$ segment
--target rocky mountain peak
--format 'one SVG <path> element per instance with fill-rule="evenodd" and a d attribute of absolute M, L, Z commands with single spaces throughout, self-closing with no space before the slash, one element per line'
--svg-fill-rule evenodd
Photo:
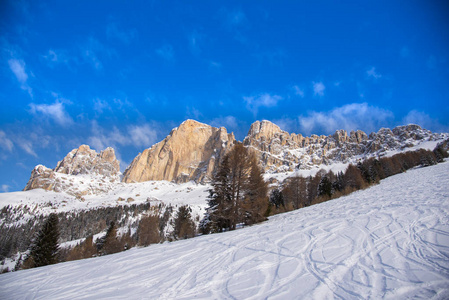
<path fill-rule="evenodd" d="M 225 127 L 217 128 L 192 120 L 186 120 L 178 127 L 173 129 L 170 133 L 164 140 L 145 150 L 136 157 L 124 173 L 123 181 L 128 183 L 155 180 L 165 180 L 179 182 L 184 182 L 192 180 L 199 181 L 208 180 L 219 163 L 221 157 L 228 151 L 235 141 L 234 135 L 228 133 Z"/>
<path fill-rule="evenodd" d="M 92 149 L 87 145 L 81 145 L 78 149 L 74 149 L 66 155 L 64 159 L 58 163 L 54 171 L 60 173 L 73 175 L 84 174 L 89 174 L 91 173 L 101 175 L 112 176 L 117 175 L 120 171 L 120 163 L 116 158 L 114 148 L 109 147 L 99 153 Z"/>
<path fill-rule="evenodd" d="M 255 122 L 251 125 L 247 136 L 256 139 L 261 139 L 261 138 L 269 140 L 270 139 L 275 135 L 283 132 L 278 125 L 275 124 L 267 120 L 262 120 L 264 121 L 257 121 Z"/>
<path fill-rule="evenodd" d="M 80 147 L 71 151 L 65 156 L 63 160 L 59 161 L 53 170 L 42 165 L 36 166 L 33 170 L 30 178 L 24 190 L 29 190 L 39 188 L 47 190 L 62 191 L 78 196 L 93 193 L 97 190 L 102 190 L 101 186 L 105 187 L 104 183 L 119 182 L 120 168 L 120 163 L 116 158 L 114 148 L 108 148 L 98 153 L 87 145 L 81 145 Z M 83 179 L 87 182 L 82 181 L 81 184 L 73 184 L 79 180 L 75 178 L 83 175 L 90 176 Z"/>

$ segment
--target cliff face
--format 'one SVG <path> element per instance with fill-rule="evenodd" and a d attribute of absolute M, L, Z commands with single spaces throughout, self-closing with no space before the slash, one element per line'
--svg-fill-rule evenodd
<path fill-rule="evenodd" d="M 282 130 L 276 125 L 268 121 L 255 121 L 244 140 L 244 144 L 260 154 L 261 162 L 266 172 L 274 173 L 292 171 L 296 169 L 309 169 L 322 164 L 326 165 L 338 162 L 344 163 L 353 162 L 363 157 L 376 156 L 382 156 L 388 151 L 405 151 L 424 142 L 439 140 L 444 138 L 446 134 L 435 134 L 416 125 L 399 126 L 392 130 L 383 128 L 376 133 L 371 133 L 369 136 L 362 131 L 353 131 L 348 134 L 345 130 L 338 130 L 333 135 L 325 136 L 312 135 L 304 138 L 301 134 L 290 134 Z"/>
<path fill-rule="evenodd" d="M 66 192 L 72 195 L 79 196 L 107 191 L 108 185 L 119 182 L 120 174 L 120 164 L 115 155 L 114 149 L 108 148 L 98 153 L 86 145 L 81 145 L 78 149 L 74 149 L 66 155 L 64 159 L 58 162 L 57 166 L 53 170 L 42 165 L 36 166 L 33 170 L 24 191 L 39 188 L 61 192 Z"/>
<path fill-rule="evenodd" d="M 234 134 L 228 134 L 224 127 L 217 128 L 191 120 L 187 120 L 181 124 L 178 128 L 173 129 L 171 132 L 164 140 L 145 150 L 136 157 L 124 173 L 123 182 L 127 183 L 154 180 L 165 180 L 179 182 L 186 182 L 192 180 L 199 182 L 209 179 L 213 172 L 219 164 L 221 158 L 232 146 L 235 141 Z"/>

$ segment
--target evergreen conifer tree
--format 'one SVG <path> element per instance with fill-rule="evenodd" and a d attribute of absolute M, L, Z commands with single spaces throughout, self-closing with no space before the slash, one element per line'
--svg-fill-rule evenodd
<path fill-rule="evenodd" d="M 184 206 L 180 206 L 175 217 L 174 222 L 174 231 L 173 236 L 174 234 L 175 239 L 184 239 L 194 237 L 196 232 L 194 223 L 191 216 L 191 208 L 186 205 L 182 205 Z"/>
<path fill-rule="evenodd" d="M 31 267 L 36 267 L 54 264 L 58 262 L 58 258 L 59 246 L 58 241 L 59 237 L 58 218 L 56 214 L 52 213 L 47 219 L 44 224 L 31 248 L 29 259 L 31 260 Z"/>

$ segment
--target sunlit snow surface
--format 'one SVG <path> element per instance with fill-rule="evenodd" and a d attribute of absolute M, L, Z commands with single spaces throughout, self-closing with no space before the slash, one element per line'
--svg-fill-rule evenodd
<path fill-rule="evenodd" d="M 156 245 L 93 259 L 89 259 L 0 275 L 0 299 L 191 299 L 195 298 L 212 299 L 395 299 L 413 298 L 430 299 L 449 299 L 449 162 L 435 166 L 414 170 L 383 180 L 381 184 L 349 196 L 274 217 L 262 224 L 228 233 L 209 235 L 183 241 Z"/>

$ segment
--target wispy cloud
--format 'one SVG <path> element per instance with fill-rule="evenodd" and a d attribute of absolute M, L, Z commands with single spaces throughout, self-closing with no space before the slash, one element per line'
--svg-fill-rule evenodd
<path fill-rule="evenodd" d="M 27 153 L 35 157 L 37 157 L 37 155 L 34 149 L 33 142 L 29 139 L 21 137 L 20 137 L 16 139 L 16 141 L 17 145 Z"/>
<path fill-rule="evenodd" d="M 228 116 L 224 117 L 219 117 L 214 119 L 208 123 L 212 126 L 217 127 L 224 127 L 228 130 L 234 130 L 238 128 L 238 120 L 233 116 Z"/>
<path fill-rule="evenodd" d="M 1 187 L 1 192 L 8 193 L 10 190 L 10 186 L 5 184 L 2 184 Z"/>
<path fill-rule="evenodd" d="M 126 130 L 121 130 L 115 126 L 110 129 L 106 129 L 100 126 L 97 121 L 93 120 L 91 124 L 91 131 L 92 133 L 88 140 L 91 146 L 98 150 L 102 150 L 108 147 L 112 147 L 117 149 L 121 146 L 127 146 L 131 145 L 135 147 L 150 147 L 156 142 L 157 136 L 157 131 L 156 126 L 147 123 L 139 125 L 130 125 L 126 127 Z"/>
<path fill-rule="evenodd" d="M 107 100 L 103 100 L 98 98 L 93 100 L 94 104 L 93 108 L 96 113 L 101 114 L 106 110 L 111 110 L 111 106 L 109 104 Z"/>
<path fill-rule="evenodd" d="M 30 111 L 32 114 L 41 116 L 52 119 L 53 121 L 62 126 L 67 126 L 73 124 L 73 120 L 65 110 L 64 104 L 61 100 L 56 100 L 56 102 L 52 104 L 38 104 L 30 103 Z M 69 101 L 65 100 L 64 102 L 66 103 Z"/>
<path fill-rule="evenodd" d="M 305 97 L 305 93 L 303 88 L 301 88 L 297 85 L 295 85 L 292 87 L 295 93 L 295 95 L 299 96 L 299 97 L 303 98 Z"/>
<path fill-rule="evenodd" d="M 324 92 L 326 88 L 323 82 L 312 82 L 313 86 L 314 96 L 320 96 L 320 97 L 324 96 Z"/>
<path fill-rule="evenodd" d="M 57 65 L 63 64 L 64 65 L 68 67 L 70 67 L 70 62 L 74 63 L 78 63 L 78 59 L 74 57 L 70 57 L 67 52 L 68 51 L 62 50 L 49 49 L 48 52 L 42 57 L 47 61 L 47 65 L 52 68 Z"/>
<path fill-rule="evenodd" d="M 447 126 L 442 125 L 438 120 L 431 117 L 426 113 L 422 111 L 415 110 L 411 110 L 402 120 L 402 124 L 406 125 L 409 124 L 416 124 L 422 127 L 423 128 L 433 131 L 440 132 L 447 132 L 449 131 L 449 127 Z"/>
<path fill-rule="evenodd" d="M 246 103 L 247 109 L 249 110 L 256 116 L 260 107 L 275 107 L 279 101 L 283 99 L 281 96 L 277 95 L 271 95 L 267 93 L 263 94 L 262 94 L 255 97 L 243 97 L 243 98 Z"/>
<path fill-rule="evenodd" d="M 371 78 L 378 79 L 379 79 L 383 76 L 381 74 L 377 72 L 375 67 L 371 67 L 370 69 L 366 71 L 367 76 Z"/>
<path fill-rule="evenodd" d="M 81 55 L 85 62 L 91 65 L 95 70 L 101 70 L 103 67 L 102 59 L 106 58 L 110 58 L 118 54 L 112 49 L 105 46 L 99 41 L 93 37 L 89 37 L 89 38 L 85 44 L 81 46 Z"/>
<path fill-rule="evenodd" d="M 164 45 L 160 48 L 156 49 L 155 53 L 165 60 L 171 62 L 173 62 L 175 57 L 174 51 L 172 46 L 168 44 Z"/>
<path fill-rule="evenodd" d="M 14 145 L 12 141 L 7 137 L 5 132 L 1 130 L 0 131 L 0 146 L 1 148 L 10 152 L 12 152 Z"/>
<path fill-rule="evenodd" d="M 12 58 L 8 60 L 8 64 L 10 68 L 10 69 L 14 74 L 17 80 L 21 85 L 21 89 L 26 90 L 32 98 L 32 90 L 30 86 L 29 86 L 27 82 L 28 78 L 28 75 L 26 71 L 26 65 L 24 61 L 20 59 L 18 59 Z"/>
<path fill-rule="evenodd" d="M 130 126 L 127 128 L 129 136 L 131 137 L 132 142 L 134 146 L 141 147 L 149 147 L 155 143 L 157 138 L 157 131 L 148 124 L 145 124 L 141 125 L 134 125 Z"/>
<path fill-rule="evenodd" d="M 338 107 L 337 107 L 328 112 L 317 112 L 313 111 L 304 116 L 299 116 L 300 131 L 305 134 L 320 133 L 330 134 L 339 129 L 344 129 L 348 131 L 361 129 L 367 132 L 376 131 L 383 126 L 387 126 L 392 123 L 394 116 L 392 112 L 388 110 L 369 105 L 366 103 L 353 103 Z"/>

